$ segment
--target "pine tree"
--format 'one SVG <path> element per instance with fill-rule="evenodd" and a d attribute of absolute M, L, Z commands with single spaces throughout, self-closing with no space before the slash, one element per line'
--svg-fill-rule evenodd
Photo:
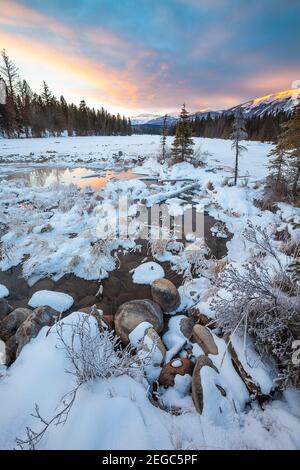
<path fill-rule="evenodd" d="M 160 148 L 161 146 L 161 159 L 163 163 L 165 161 L 167 148 L 166 144 L 168 132 L 167 123 L 168 116 L 166 113 L 163 119 L 163 123 L 161 133 Z"/>
<path fill-rule="evenodd" d="M 292 189 L 292 193 L 295 198 L 298 192 L 298 185 L 300 178 L 300 102 L 296 107 L 293 115 L 291 119 L 282 125 L 283 131 L 280 139 L 281 143 L 286 152 L 289 166 L 293 180 Z"/>
<path fill-rule="evenodd" d="M 230 137 L 232 141 L 232 148 L 235 149 L 235 162 L 234 181 L 234 185 L 238 184 L 237 183 L 238 173 L 238 166 L 240 154 L 244 151 L 248 149 L 244 146 L 240 144 L 241 140 L 245 140 L 248 136 L 245 126 L 245 120 L 241 109 L 239 108 L 234 117 L 232 129 L 232 133 Z"/>
<path fill-rule="evenodd" d="M 280 137 L 276 145 L 270 152 L 268 156 L 272 158 L 269 164 L 270 179 L 274 184 L 275 188 L 274 189 L 278 192 L 286 182 L 285 171 L 287 166 L 286 159 L 286 152 L 282 143 Z"/>
<path fill-rule="evenodd" d="M 172 147 L 172 163 L 178 163 L 190 160 L 192 157 L 194 152 L 193 148 L 194 142 L 192 138 L 192 128 L 190 124 L 189 118 L 189 114 L 186 109 L 185 104 L 183 104 L 180 115 L 180 119 L 176 126 L 175 135 Z"/>

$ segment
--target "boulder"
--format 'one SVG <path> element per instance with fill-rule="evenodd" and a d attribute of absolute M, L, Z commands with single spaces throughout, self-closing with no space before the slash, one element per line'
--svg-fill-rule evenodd
<path fill-rule="evenodd" d="M 193 327 L 193 332 L 192 337 L 194 342 L 195 342 L 201 347 L 205 354 L 210 354 L 217 355 L 218 353 L 218 349 L 213 338 L 213 336 L 208 328 L 204 326 L 197 324 Z"/>
<path fill-rule="evenodd" d="M 149 322 L 158 333 L 162 331 L 163 327 L 163 314 L 159 305 L 150 300 L 133 300 L 121 305 L 118 309 L 115 316 L 115 328 L 116 334 L 120 337 L 123 344 L 127 345 L 129 342 L 129 335 L 141 322 Z"/>
<path fill-rule="evenodd" d="M 9 338 L 15 334 L 17 330 L 24 321 L 32 314 L 32 310 L 25 308 L 17 308 L 4 318 L 0 323 L 0 338 L 6 342 Z"/>
<path fill-rule="evenodd" d="M 208 316 L 204 314 L 196 307 L 192 307 L 188 309 L 188 314 L 190 317 L 195 319 L 195 322 L 199 323 L 200 325 L 205 326 L 206 326 L 213 322 L 212 321 Z"/>
<path fill-rule="evenodd" d="M 6 366 L 10 366 L 15 360 L 16 356 L 17 346 L 18 346 L 15 335 L 12 335 L 7 341 L 5 345 L 6 348 L 5 351 L 6 354 L 5 361 Z"/>
<path fill-rule="evenodd" d="M 13 309 L 9 304 L 7 300 L 3 298 L 1 299 L 0 297 L 0 321 L 4 319 L 7 315 L 13 311 Z"/>
<path fill-rule="evenodd" d="M 16 332 L 15 336 L 17 345 L 16 357 L 18 357 L 21 351 L 26 344 L 29 343 L 31 339 L 36 337 L 41 329 L 45 326 L 52 326 L 60 314 L 55 310 L 48 306 L 46 307 L 40 307 L 34 310 L 20 326 Z"/>
<path fill-rule="evenodd" d="M 150 362 L 155 366 L 160 366 L 165 358 L 166 353 L 166 349 L 160 337 L 153 327 L 151 327 L 146 330 L 146 333 L 144 337 L 141 341 L 138 350 L 140 351 L 142 350 L 147 353 L 151 353 L 151 358 Z"/>
<path fill-rule="evenodd" d="M 164 365 L 162 369 L 159 377 L 159 381 L 161 385 L 168 387 L 174 386 L 175 382 L 175 378 L 177 374 L 182 375 L 188 374 L 192 376 L 194 367 L 194 363 L 190 360 L 186 358 L 177 358 L 168 363 Z"/>
<path fill-rule="evenodd" d="M 187 318 L 183 318 L 180 322 L 180 330 L 185 337 L 189 340 L 191 339 L 193 332 L 193 328 L 195 324 L 195 322 L 193 318 L 185 317 Z"/>
<path fill-rule="evenodd" d="M 201 381 L 201 376 L 200 374 L 202 367 L 206 366 L 211 368 L 218 373 L 218 371 L 211 360 L 211 359 L 206 356 L 199 356 L 195 365 L 192 378 L 192 397 L 196 410 L 201 414 L 203 410 L 204 404 L 203 388 Z"/>
<path fill-rule="evenodd" d="M 180 302 L 180 297 L 177 289 L 173 283 L 167 279 L 163 278 L 155 280 L 151 283 L 151 292 L 153 300 L 158 304 L 159 304 L 163 311 L 167 312 L 171 312 L 175 310 L 179 306 Z"/>

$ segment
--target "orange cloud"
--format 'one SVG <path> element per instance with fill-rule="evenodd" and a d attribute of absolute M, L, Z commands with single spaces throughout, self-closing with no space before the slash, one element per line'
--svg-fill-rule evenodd
<path fill-rule="evenodd" d="M 88 84 L 99 88 L 99 92 L 105 95 L 107 101 L 115 102 L 119 100 L 122 102 L 126 101 L 131 105 L 137 102 L 137 87 L 122 76 L 122 72 L 117 71 L 110 67 L 99 63 L 85 56 L 73 52 L 69 50 L 62 52 L 43 42 L 30 40 L 15 35 L 10 33 L 0 32 L 0 40 L 1 44 L 8 46 L 10 51 L 16 56 L 25 56 L 32 59 L 39 64 L 43 64 L 46 60 L 48 66 L 52 66 L 58 71 L 64 71 L 70 75 L 70 81 L 72 84 L 72 76 L 82 79 Z"/>

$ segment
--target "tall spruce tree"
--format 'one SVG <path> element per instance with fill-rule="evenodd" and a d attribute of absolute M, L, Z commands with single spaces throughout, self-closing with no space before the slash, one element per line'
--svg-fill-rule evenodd
<path fill-rule="evenodd" d="M 286 152 L 280 137 L 275 147 L 271 149 L 268 156 L 272 158 L 271 159 L 268 167 L 270 173 L 270 177 L 274 184 L 276 191 L 280 190 L 280 188 L 284 184 L 286 180 L 285 176 L 285 171 L 287 166 L 286 159 Z"/>
<path fill-rule="evenodd" d="M 234 181 L 234 185 L 237 185 L 238 173 L 239 158 L 242 152 L 247 150 L 247 148 L 241 144 L 241 141 L 246 139 L 248 136 L 245 125 L 245 120 L 241 109 L 239 108 L 234 117 L 234 121 L 233 121 L 231 138 L 232 142 L 232 147 L 235 151 L 235 160 Z"/>
<path fill-rule="evenodd" d="M 189 118 L 189 114 L 186 108 L 184 103 L 181 110 L 180 118 L 176 126 L 175 135 L 172 147 L 172 163 L 178 163 L 191 160 L 194 152 L 193 148 L 194 144 L 192 137 L 192 127 Z"/>
<path fill-rule="evenodd" d="M 165 161 L 167 148 L 166 144 L 168 132 L 167 123 L 168 116 L 169 115 L 165 114 L 163 119 L 163 123 L 161 131 L 161 137 L 160 142 L 161 152 L 160 156 L 162 161 L 164 162 Z"/>
<path fill-rule="evenodd" d="M 295 198 L 298 193 L 298 186 L 300 178 L 300 101 L 295 108 L 294 113 L 291 119 L 282 125 L 283 131 L 280 140 L 282 146 L 286 152 L 289 167 L 293 181 L 292 186 L 292 193 Z"/>

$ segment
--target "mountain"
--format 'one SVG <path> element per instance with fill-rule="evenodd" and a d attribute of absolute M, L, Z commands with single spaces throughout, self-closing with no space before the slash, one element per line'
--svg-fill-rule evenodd
<path fill-rule="evenodd" d="M 200 119 L 207 119 L 209 115 L 212 119 L 225 115 L 230 115 L 235 114 L 237 110 L 242 109 L 244 114 L 249 118 L 256 117 L 262 117 L 268 115 L 276 116 L 281 112 L 288 114 L 292 111 L 294 107 L 298 102 L 297 97 L 299 97 L 300 89 L 296 88 L 283 91 L 256 98 L 228 109 L 220 110 L 215 110 L 208 108 L 200 109 L 199 111 L 190 114 L 190 119 L 193 120 L 197 117 Z M 135 118 L 131 119 L 134 126 L 149 126 L 150 128 L 161 127 L 163 120 L 163 116 L 158 116 L 143 114 L 143 121 L 135 122 Z M 167 123 L 169 126 L 173 126 L 179 118 L 177 115 L 168 115 Z M 148 115 L 150 119 L 146 119 Z"/>
<path fill-rule="evenodd" d="M 242 104 L 223 111 L 224 113 L 229 114 L 235 114 L 238 109 L 242 109 L 243 113 L 248 117 L 261 117 L 267 115 L 276 115 L 280 112 L 285 112 L 283 113 L 289 114 L 297 103 L 300 93 L 300 88 L 292 89 L 268 95 L 251 100 Z"/>
<path fill-rule="evenodd" d="M 159 118 L 160 118 L 160 116 L 156 114 L 143 113 L 136 116 L 131 117 L 131 121 L 132 125 L 140 125 L 145 124 L 154 119 Z"/>

